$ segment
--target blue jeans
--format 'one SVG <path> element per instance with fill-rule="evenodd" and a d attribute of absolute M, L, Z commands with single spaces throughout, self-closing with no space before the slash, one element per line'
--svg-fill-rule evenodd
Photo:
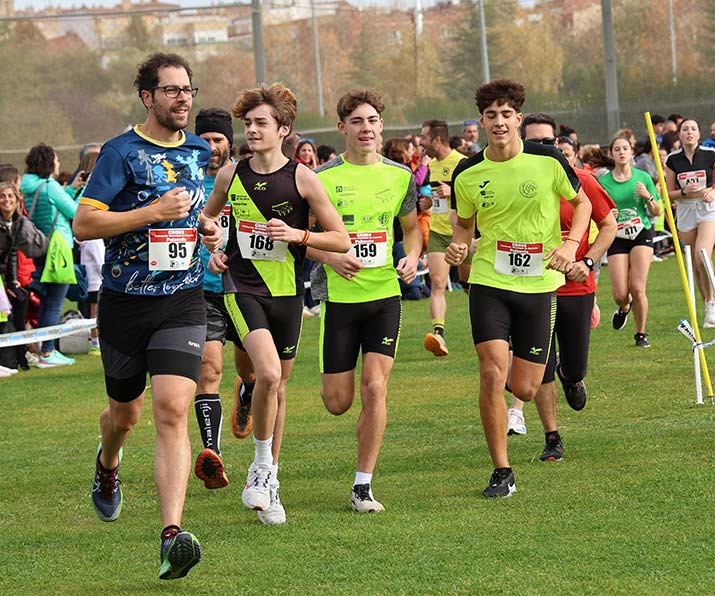
<path fill-rule="evenodd" d="M 40 302 L 38 316 L 38 327 L 42 328 L 59 324 L 60 320 L 61 310 L 70 284 L 41 283 L 44 294 L 40 296 Z M 42 341 L 41 348 L 42 353 L 47 353 L 54 350 L 54 339 Z"/>

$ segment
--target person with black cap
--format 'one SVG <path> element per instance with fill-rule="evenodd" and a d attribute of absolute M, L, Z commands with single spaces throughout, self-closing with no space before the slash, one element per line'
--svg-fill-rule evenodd
<path fill-rule="evenodd" d="M 241 343 L 237 332 L 224 304 L 222 276 L 210 272 L 207 266 L 211 253 L 202 245 L 200 255 L 205 267 L 205 275 L 203 284 L 207 321 L 207 334 L 194 403 L 197 420 L 204 448 L 197 458 L 194 470 L 196 476 L 204 482 L 207 489 L 223 488 L 228 484 L 220 453 L 220 431 L 223 419 L 221 398 L 219 393 L 223 364 L 223 346 L 227 338 L 234 343 L 235 359 L 238 376 L 234 384 L 234 405 L 231 417 L 232 433 L 239 438 L 246 438 L 252 429 L 251 400 L 255 377 L 252 364 Z M 219 169 L 230 162 L 231 151 L 233 143 L 233 131 L 231 115 L 225 110 L 218 108 L 204 108 L 196 115 L 195 132 L 210 145 L 211 155 L 204 182 L 206 197 L 211 193 Z M 228 239 L 228 229 L 230 218 L 230 205 L 226 205 L 220 217 L 224 240 Z"/>

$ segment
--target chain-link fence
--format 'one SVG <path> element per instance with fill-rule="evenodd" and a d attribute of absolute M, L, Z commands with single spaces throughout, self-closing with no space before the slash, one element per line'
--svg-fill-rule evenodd
<path fill-rule="evenodd" d="M 607 137 L 601 2 L 612 4 L 621 124 L 644 132 L 643 111 L 667 115 L 673 111 L 697 117 L 704 128 L 714 119 L 712 74 L 715 67 L 715 0 L 476 0 L 415 8 L 415 2 L 395 0 L 395 7 L 359 8 L 343 0 L 276 0 L 260 3 L 266 80 L 286 82 L 299 98 L 299 116 L 296 129 L 326 143 L 342 146 L 334 128 L 336 99 L 351 86 L 366 85 L 380 89 L 386 102 L 386 138 L 397 132 L 416 131 L 425 118 L 443 118 L 455 123 L 476 117 L 473 90 L 485 79 L 481 30 L 485 30 L 490 78 L 514 77 L 527 87 L 526 111 L 546 111 L 578 131 L 583 141 L 605 142 Z M 251 4 L 226 4 L 203 8 L 181 8 L 173 4 L 123 2 L 115 9 L 85 9 L 14 13 L 8 0 L 0 1 L 0 67 L 4 84 L 0 100 L 0 160 L 21 164 L 27 147 L 41 141 L 52 145 L 72 164 L 82 143 L 105 140 L 144 118 L 143 108 L 132 85 L 137 64 L 153 50 L 175 51 L 189 58 L 199 92 L 194 109 L 209 106 L 229 107 L 239 90 L 255 85 L 254 14 Z"/>

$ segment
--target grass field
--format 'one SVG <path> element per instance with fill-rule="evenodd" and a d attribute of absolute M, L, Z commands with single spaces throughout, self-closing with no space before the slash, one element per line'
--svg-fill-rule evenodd
<path fill-rule="evenodd" d="M 510 438 L 510 457 L 519 490 L 513 498 L 492 502 L 479 497 L 492 471 L 476 407 L 477 364 L 470 338 L 465 295 L 450 293 L 447 328 L 450 356 L 438 361 L 422 349 L 422 338 L 429 325 L 428 301 L 405 303 L 400 350 L 390 385 L 388 427 L 373 487 L 388 511 L 380 515 L 358 516 L 349 509 L 349 491 L 354 473 L 356 408 L 338 419 L 327 413 L 319 398 L 317 363 L 318 319 L 306 320 L 300 352 L 288 390 L 288 421 L 281 468 L 282 495 L 289 521 L 284 527 L 265 527 L 241 503 L 240 489 L 252 456 L 252 443 L 234 439 L 225 420 L 222 448 L 231 484 L 224 490 L 208 491 L 191 476 L 183 525 L 201 540 L 205 557 L 184 581 L 158 581 L 160 519 L 152 475 L 154 432 L 149 407 L 126 446 L 121 475 L 125 499 L 121 519 L 112 525 L 97 521 L 89 497 L 98 433 L 97 417 L 105 402 L 100 359 L 82 355 L 74 367 L 27 372 L 0 381 L 2 404 L 0 490 L 0 594 L 516 594 L 520 595 L 713 594 L 715 574 L 709 562 L 715 541 L 715 525 L 710 507 L 715 477 L 713 464 L 714 408 L 695 406 L 691 354 L 686 339 L 674 329 L 686 310 L 674 258 L 652 267 L 649 288 L 651 303 L 649 351 L 633 348 L 633 321 L 620 333 L 609 327 L 612 304 L 606 269 L 598 292 L 604 320 L 593 334 L 586 410 L 573 413 L 559 396 L 560 430 L 567 450 L 563 462 L 542 464 L 538 459 L 544 439 L 533 404 L 526 405 L 528 435 Z M 192 412 L 190 425 L 195 458 L 201 444 Z M 232 373 L 223 381 L 224 406 L 229 410 Z M 715 330 L 705 330 L 705 339 L 713 339 Z"/>

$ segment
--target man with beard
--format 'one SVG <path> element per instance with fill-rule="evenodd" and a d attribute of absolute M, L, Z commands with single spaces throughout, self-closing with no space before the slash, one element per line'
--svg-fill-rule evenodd
<path fill-rule="evenodd" d="M 224 488 L 228 483 L 221 457 L 220 444 L 220 435 L 223 419 L 221 398 L 219 392 L 223 366 L 223 346 L 228 339 L 234 343 L 234 359 L 238 376 L 234 384 L 234 405 L 231 417 L 232 432 L 238 438 L 246 438 L 252 429 L 251 400 L 255 377 L 252 364 L 245 351 L 241 349 L 239 336 L 224 304 L 222 277 L 207 270 L 210 253 L 203 245 L 200 250 L 200 256 L 205 269 L 203 286 L 207 321 L 206 341 L 194 403 L 197 420 L 204 448 L 198 456 L 194 469 L 195 475 L 204 482 L 207 489 Z M 219 169 L 229 163 L 234 136 L 231 115 L 225 110 L 218 108 L 203 108 L 196 117 L 195 132 L 209 144 L 211 154 L 204 182 L 206 196 L 212 192 Z M 228 238 L 231 206 L 227 204 L 220 216 L 220 222 L 223 229 L 224 246 Z"/>
<path fill-rule="evenodd" d="M 449 355 L 445 339 L 445 323 L 447 304 L 445 295 L 450 269 L 444 258 L 446 248 L 452 241 L 454 210 L 451 199 L 452 193 L 450 184 L 453 172 L 465 156 L 450 147 L 447 121 L 429 120 L 423 123 L 420 139 L 420 143 L 427 155 L 432 158 L 429 164 L 429 183 L 432 189 L 430 227 L 427 249 L 427 261 L 431 283 L 431 292 L 429 304 L 433 330 L 425 335 L 424 348 L 439 358 Z M 430 199 L 425 197 L 420 200 L 429 203 Z"/>
<path fill-rule="evenodd" d="M 192 72 L 187 62 L 179 55 L 156 53 L 139 66 L 134 84 L 147 113 L 145 122 L 104 144 L 74 220 L 74 235 L 81 240 L 104 238 L 107 243 L 98 316 L 102 360 L 109 403 L 100 416 L 101 440 L 96 457 L 92 501 L 98 517 L 104 521 L 116 521 L 122 508 L 122 494 L 118 473 L 124 443 L 139 420 L 145 394 L 147 371 L 151 378 L 153 416 L 157 432 L 154 474 L 162 520 L 160 579 L 182 578 L 201 559 L 201 548 L 194 535 L 179 528 L 191 464 L 191 451 L 187 427 L 188 409 L 195 392 L 206 333 L 206 317 L 202 291 L 203 269 L 199 256 L 199 213 L 204 203 L 204 179 L 210 153 L 207 142 L 185 130 L 197 88 L 192 85 Z M 206 222 L 202 231 L 215 241 L 220 238 L 220 229 L 212 222 Z"/>

